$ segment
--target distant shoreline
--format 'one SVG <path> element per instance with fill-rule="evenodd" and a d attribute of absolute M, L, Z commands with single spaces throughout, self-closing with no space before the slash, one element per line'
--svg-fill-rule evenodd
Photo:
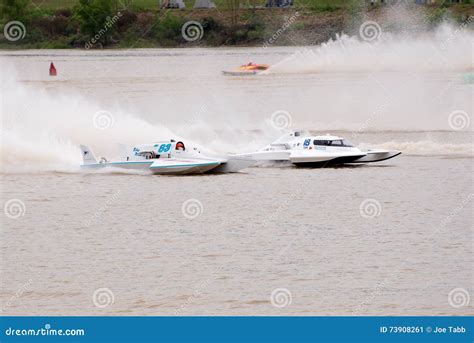
<path fill-rule="evenodd" d="M 146 10 L 117 9 L 103 15 L 104 20 L 95 20 L 95 23 L 103 23 L 92 28 L 85 26 L 74 8 L 59 8 L 37 14 L 33 13 L 18 22 L 19 36 L 7 37 L 5 26 L 14 22 L 3 19 L 0 37 L 0 49 L 5 50 L 44 49 L 82 49 L 86 50 L 107 49 L 216 47 L 237 47 L 308 46 L 321 44 L 343 33 L 357 36 L 362 22 L 375 21 L 382 31 L 411 30 L 428 30 L 447 19 L 460 25 L 474 14 L 474 6 L 467 4 L 453 4 L 448 6 L 422 5 L 410 5 L 410 15 L 406 23 L 400 24 L 400 18 L 392 19 L 388 13 L 390 9 L 388 5 L 350 7 L 346 5 L 330 5 L 307 7 L 230 9 L 168 10 Z M 415 11 L 420 20 L 413 21 L 412 15 Z"/>

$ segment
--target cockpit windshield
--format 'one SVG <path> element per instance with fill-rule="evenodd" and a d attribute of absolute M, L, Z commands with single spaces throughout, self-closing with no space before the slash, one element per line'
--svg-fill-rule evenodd
<path fill-rule="evenodd" d="M 354 147 L 354 146 L 350 141 L 346 140 L 342 140 L 343 146 L 348 147 Z"/>
<path fill-rule="evenodd" d="M 330 146 L 349 147 L 353 147 L 353 146 L 349 141 L 345 140 L 314 140 L 313 143 L 314 145 L 319 146 Z"/>

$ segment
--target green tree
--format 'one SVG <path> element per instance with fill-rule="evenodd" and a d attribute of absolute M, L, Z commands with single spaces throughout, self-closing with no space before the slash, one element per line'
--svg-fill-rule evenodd
<path fill-rule="evenodd" d="M 151 33 L 155 38 L 161 45 L 168 45 L 173 42 L 179 41 L 181 37 L 181 29 L 184 23 L 182 19 L 178 18 L 168 12 L 162 17 L 157 19 L 157 21 L 151 30 Z"/>
<path fill-rule="evenodd" d="M 79 4 L 75 8 L 75 14 L 79 19 L 81 23 L 81 32 L 91 37 L 92 38 L 97 37 L 96 42 L 106 45 L 108 44 L 109 38 L 115 29 L 115 25 L 108 25 L 111 23 L 111 19 L 115 14 L 113 10 L 113 0 L 79 0 Z"/>
<path fill-rule="evenodd" d="M 27 13 L 27 8 L 29 4 L 30 0 L 2 0 L 2 9 L 1 7 L 2 18 L 8 21 L 12 20 L 25 21 Z"/>

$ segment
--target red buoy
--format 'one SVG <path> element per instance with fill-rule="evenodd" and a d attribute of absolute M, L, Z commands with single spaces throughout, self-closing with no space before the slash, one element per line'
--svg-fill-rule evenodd
<path fill-rule="evenodd" d="M 57 76 L 57 71 L 53 63 L 54 62 L 51 62 L 49 70 L 49 75 L 52 76 Z"/>

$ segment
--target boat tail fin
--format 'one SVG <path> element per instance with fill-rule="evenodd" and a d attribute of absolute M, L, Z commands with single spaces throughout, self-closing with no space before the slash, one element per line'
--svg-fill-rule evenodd
<path fill-rule="evenodd" d="M 98 163 L 92 151 L 89 147 L 84 145 L 80 145 L 80 146 L 82 153 L 83 160 L 83 164 L 93 164 Z"/>

